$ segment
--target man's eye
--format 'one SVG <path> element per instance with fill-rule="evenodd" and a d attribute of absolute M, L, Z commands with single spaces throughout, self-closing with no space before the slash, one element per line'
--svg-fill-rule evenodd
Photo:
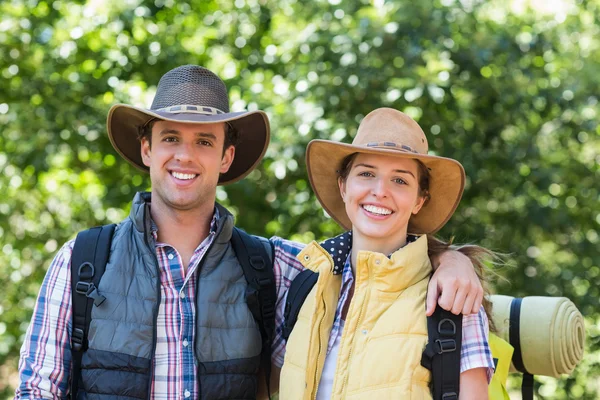
<path fill-rule="evenodd" d="M 176 142 L 177 139 L 174 137 L 167 137 L 163 139 L 165 140 L 163 141 L 168 142 Z"/>
<path fill-rule="evenodd" d="M 199 144 L 200 144 L 204 146 L 212 146 L 212 143 L 208 141 L 204 140 L 200 141 L 199 140 Z"/>

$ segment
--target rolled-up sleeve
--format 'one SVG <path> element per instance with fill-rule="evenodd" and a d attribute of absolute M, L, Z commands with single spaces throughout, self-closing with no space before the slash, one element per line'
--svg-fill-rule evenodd
<path fill-rule="evenodd" d="M 490 381 L 494 372 L 494 363 L 489 344 L 489 320 L 482 306 L 477 314 L 464 315 L 463 319 L 462 340 L 460 369 L 461 373 L 471 369 L 480 368 L 487 368 L 488 383 Z"/>

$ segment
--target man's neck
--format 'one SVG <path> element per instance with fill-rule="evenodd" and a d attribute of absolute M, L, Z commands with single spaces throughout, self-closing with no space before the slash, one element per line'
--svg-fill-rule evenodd
<path fill-rule="evenodd" d="M 158 229 L 158 241 L 173 246 L 180 254 L 184 263 L 184 268 L 186 268 L 194 251 L 198 246 L 209 234 L 211 221 L 214 214 L 214 203 L 198 209 L 181 211 L 170 208 L 158 202 L 151 204 L 151 212 L 152 218 Z"/>

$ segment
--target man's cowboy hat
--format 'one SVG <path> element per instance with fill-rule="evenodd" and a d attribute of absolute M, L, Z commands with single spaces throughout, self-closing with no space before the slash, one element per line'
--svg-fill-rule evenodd
<path fill-rule="evenodd" d="M 240 180 L 254 169 L 265 153 L 270 137 L 268 116 L 262 111 L 252 111 L 230 112 L 227 88 L 221 79 L 208 69 L 193 65 L 184 65 L 176 68 L 168 72 L 160 79 L 152 105 L 149 110 L 123 104 L 114 105 L 108 113 L 107 127 L 110 140 L 116 151 L 135 167 L 147 172 L 148 168 L 142 162 L 138 132 L 153 119 L 199 124 L 226 122 L 239 132 L 240 142 L 229 171 L 221 175 L 218 184 L 228 184 Z"/>
<path fill-rule="evenodd" d="M 349 155 L 356 153 L 391 155 L 402 158 L 420 160 L 430 171 L 430 198 L 416 215 L 411 216 L 407 232 L 415 234 L 432 234 L 439 230 L 449 219 L 458 205 L 464 189 L 465 175 L 462 165 L 455 160 L 426 154 L 428 153 L 428 144 L 424 132 L 415 121 L 402 112 L 388 108 L 380 108 L 371 112 L 362 120 L 352 144 L 348 144 L 323 140 L 314 140 L 309 143 L 306 156 L 309 179 L 316 195 L 322 206 L 333 219 L 346 229 L 350 229 L 352 225 L 345 210 L 345 205 L 340 194 L 338 179 L 342 161 Z"/>

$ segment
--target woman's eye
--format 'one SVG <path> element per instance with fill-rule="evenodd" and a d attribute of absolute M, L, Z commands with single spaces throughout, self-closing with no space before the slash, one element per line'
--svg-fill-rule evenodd
<path fill-rule="evenodd" d="M 404 180 L 400 178 L 396 178 L 395 180 L 394 178 L 394 182 L 400 184 L 406 184 L 406 180 L 405 182 Z"/>
<path fill-rule="evenodd" d="M 365 177 L 370 177 L 375 176 L 370 172 L 364 171 L 366 172 L 361 172 L 357 175 Z"/>

